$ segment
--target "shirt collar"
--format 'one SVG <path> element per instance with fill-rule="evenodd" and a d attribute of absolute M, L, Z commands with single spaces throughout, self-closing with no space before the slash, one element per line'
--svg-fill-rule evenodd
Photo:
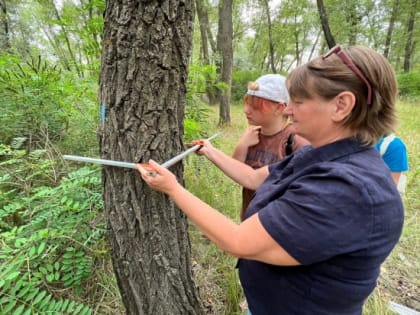
<path fill-rule="evenodd" d="M 362 146 L 358 140 L 354 138 L 347 138 L 316 148 L 311 147 L 313 146 L 307 146 L 297 151 L 294 157 L 291 162 L 294 164 L 294 167 L 304 167 L 314 163 L 326 162 L 336 160 L 342 158 L 351 154 L 371 149 L 369 146 Z"/>

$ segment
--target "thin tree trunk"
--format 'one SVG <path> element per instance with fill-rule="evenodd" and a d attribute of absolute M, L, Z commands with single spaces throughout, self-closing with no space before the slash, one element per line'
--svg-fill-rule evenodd
<path fill-rule="evenodd" d="M 387 59 L 389 56 L 389 54 L 391 43 L 394 27 L 397 15 L 400 2 L 399 0 L 394 0 L 392 8 L 390 20 L 387 32 L 385 43 L 384 55 Z"/>
<path fill-rule="evenodd" d="M 10 42 L 8 14 L 7 10 L 6 1 L 4 0 L 0 0 L 0 25 L 1 23 L 0 30 L 0 51 L 9 51 L 11 47 Z"/>
<path fill-rule="evenodd" d="M 404 72 L 409 72 L 411 67 L 411 57 L 414 50 L 413 34 L 416 17 L 418 2 L 417 0 L 412 0 L 411 5 L 410 15 L 407 28 L 407 39 L 405 47 L 404 62 Z"/>
<path fill-rule="evenodd" d="M 223 92 L 220 99 L 219 116 L 219 125 L 227 125 L 231 124 L 230 111 L 231 89 L 233 60 L 233 50 L 232 43 L 233 35 L 232 8 L 233 4 L 232 0 L 221 0 L 219 7 L 219 19 L 218 44 L 218 51 L 222 62 L 221 65 L 221 81 L 225 84 L 226 88 Z"/>
<path fill-rule="evenodd" d="M 124 161 L 146 162 L 151 158 L 162 163 L 183 150 L 183 121 L 189 58 L 191 53 L 194 15 L 194 0 L 176 1 L 108 0 L 104 20 L 104 41 L 101 70 L 99 99 L 106 116 L 101 119 L 99 135 L 101 157 Z M 193 281 L 187 219 L 170 199 L 163 194 L 152 190 L 142 181 L 137 171 L 128 169 L 103 167 L 103 189 L 104 207 L 112 252 L 113 264 L 122 298 L 128 315 L 204 314 L 197 291 Z M 182 183 L 183 170 L 181 162 L 171 169 Z"/>
<path fill-rule="evenodd" d="M 299 37 L 299 31 L 296 27 L 294 31 L 294 36 L 295 52 L 296 64 L 299 65 L 301 64 L 300 49 L 300 43 L 301 41 Z M 294 16 L 294 20 L 295 18 L 294 24 L 297 25 L 298 23 L 298 18 L 295 14 Z"/>
<path fill-rule="evenodd" d="M 209 32 L 210 26 L 209 28 L 208 11 L 208 5 L 207 0 L 196 0 L 196 5 L 198 20 L 199 20 L 201 40 L 201 49 L 202 55 L 201 53 L 202 64 L 208 65 L 210 64 L 209 45 L 208 47 L 209 39 Z M 217 100 L 216 96 L 216 92 L 214 89 L 214 82 L 212 82 L 210 77 L 207 77 L 206 84 L 207 84 L 206 89 L 206 93 L 208 98 L 209 104 L 216 104 Z"/>
<path fill-rule="evenodd" d="M 326 41 L 329 48 L 335 47 L 336 43 L 336 42 L 331 32 L 329 25 L 328 17 L 325 6 L 323 0 L 317 0 L 317 5 L 320 17 L 320 19 L 325 38 Z"/>
<path fill-rule="evenodd" d="M 263 2 L 264 8 L 266 12 L 267 22 L 268 32 L 269 52 L 270 60 L 269 62 L 272 73 L 276 73 L 275 63 L 274 58 L 274 48 L 272 32 L 272 27 L 270 11 L 268 0 L 264 0 Z"/>
<path fill-rule="evenodd" d="M 209 64 L 209 56 L 208 39 L 207 35 L 208 19 L 207 10 L 205 4 L 202 2 L 205 0 L 196 0 L 196 8 L 198 20 L 199 21 L 201 40 L 201 53 L 200 58 L 203 62 L 205 64 Z"/>

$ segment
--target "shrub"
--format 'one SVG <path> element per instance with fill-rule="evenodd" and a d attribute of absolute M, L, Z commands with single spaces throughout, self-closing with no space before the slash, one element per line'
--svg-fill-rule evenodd
<path fill-rule="evenodd" d="M 412 71 L 408 73 L 402 73 L 397 75 L 397 78 L 399 86 L 399 92 L 400 96 L 410 98 L 419 98 L 420 96 L 420 72 L 418 71 Z"/>
<path fill-rule="evenodd" d="M 235 102 L 242 101 L 243 97 L 247 90 L 247 86 L 248 82 L 253 81 L 254 81 L 261 75 L 258 71 L 246 70 L 236 70 L 233 72 L 232 81 L 232 85 L 231 94 L 232 102 Z"/>

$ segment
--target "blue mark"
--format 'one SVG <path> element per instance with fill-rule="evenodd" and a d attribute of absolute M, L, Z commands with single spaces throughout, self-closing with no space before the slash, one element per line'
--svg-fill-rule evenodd
<path fill-rule="evenodd" d="M 100 104 L 99 113 L 100 122 L 103 123 L 105 122 L 105 106 L 104 104 Z"/>

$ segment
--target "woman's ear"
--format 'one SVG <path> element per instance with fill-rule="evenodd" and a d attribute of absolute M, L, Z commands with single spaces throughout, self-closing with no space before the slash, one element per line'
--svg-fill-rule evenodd
<path fill-rule="evenodd" d="M 351 92 L 347 91 L 343 91 L 336 96 L 334 106 L 335 106 L 335 110 L 332 116 L 333 121 L 338 122 L 339 122 L 345 119 L 352 111 L 355 105 L 355 101 L 356 101 L 355 95 Z"/>

